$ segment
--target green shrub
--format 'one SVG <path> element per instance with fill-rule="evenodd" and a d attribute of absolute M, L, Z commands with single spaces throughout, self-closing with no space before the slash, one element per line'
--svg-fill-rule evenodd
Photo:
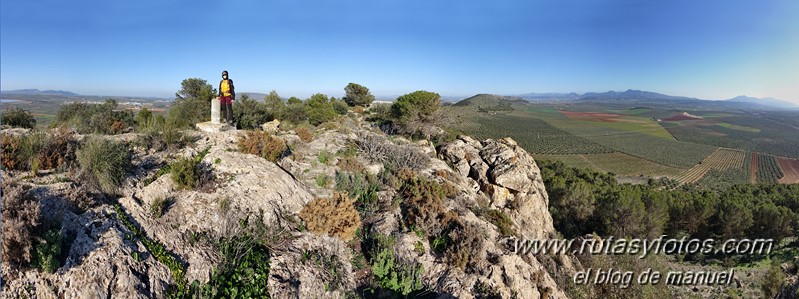
<path fill-rule="evenodd" d="M 441 107 L 440 95 L 436 93 L 420 90 L 398 97 L 394 102 L 391 107 L 394 116 L 402 122 L 418 117 L 430 116 Z"/>
<path fill-rule="evenodd" d="M 2 124 L 14 127 L 29 128 L 34 128 L 36 125 L 36 121 L 30 112 L 17 107 L 12 108 L 3 110 L 0 118 L 2 118 Z"/>
<path fill-rule="evenodd" d="M 376 181 L 376 178 L 367 174 L 356 172 L 347 172 L 337 171 L 335 176 L 336 190 L 340 192 L 346 192 L 351 199 L 352 197 L 355 201 L 354 205 L 363 217 L 377 210 L 378 206 L 378 193 L 380 186 Z"/>
<path fill-rule="evenodd" d="M 200 179 L 202 172 L 200 162 L 192 158 L 183 157 L 171 164 L 171 180 L 177 185 L 178 189 L 193 189 L 199 185 Z"/>
<path fill-rule="evenodd" d="M 317 175 L 316 180 L 317 186 L 322 187 L 326 187 L 330 180 L 330 178 L 328 175 L 321 173 Z"/>
<path fill-rule="evenodd" d="M 308 119 L 311 124 L 316 126 L 334 119 L 336 115 L 333 105 L 327 96 L 323 94 L 318 93 L 311 96 L 305 103 L 307 107 L 307 111 Z"/>
<path fill-rule="evenodd" d="M 290 98 L 288 104 L 283 111 L 281 119 L 293 124 L 297 125 L 307 121 L 309 116 L 306 105 L 305 105 L 298 99 L 294 98 Z M 292 101 L 292 99 L 296 99 L 296 101 Z"/>
<path fill-rule="evenodd" d="M 125 143 L 111 141 L 97 136 L 89 136 L 85 140 L 77 152 L 76 156 L 81 170 L 81 175 L 84 177 L 87 184 L 105 193 L 115 193 L 124 180 L 126 173 L 130 166 L 131 160 L 130 153 Z"/>
<path fill-rule="evenodd" d="M 76 129 L 79 133 L 84 134 L 98 133 L 99 134 L 115 134 L 122 133 L 125 128 L 132 127 L 135 122 L 133 113 L 130 111 L 115 111 L 118 105 L 116 101 L 112 99 L 108 99 L 102 104 L 73 103 L 67 104 L 62 106 L 57 113 L 56 118 L 57 123 L 68 125 Z"/>
<path fill-rule="evenodd" d="M 420 279 L 423 269 L 422 265 L 417 263 L 410 264 L 397 261 L 393 246 L 394 241 L 392 237 L 377 236 L 378 244 L 371 256 L 371 269 L 376 281 L 379 286 L 397 293 L 406 296 L 416 291 L 422 290 L 423 286 Z"/>
<path fill-rule="evenodd" d="M 348 112 L 348 107 L 346 103 L 344 101 L 340 100 L 331 100 L 332 103 L 334 111 L 339 115 L 346 115 Z"/>
<path fill-rule="evenodd" d="M 234 118 L 238 128 L 243 129 L 251 130 L 260 128 L 262 124 L 272 120 L 276 117 L 270 112 L 266 105 L 266 104 L 250 98 L 244 94 L 241 99 L 235 101 L 233 110 Z"/>
<path fill-rule="evenodd" d="M 515 234 L 515 232 L 512 221 L 510 219 L 506 214 L 499 210 L 488 210 L 484 216 L 487 220 L 498 227 L 502 236 L 511 236 Z"/>
<path fill-rule="evenodd" d="M 786 275 L 783 272 L 781 267 L 778 261 L 773 260 L 769 268 L 766 272 L 764 276 L 761 280 L 761 290 L 763 293 L 763 298 L 772 298 L 779 293 L 781 287 L 785 282 Z"/>
<path fill-rule="evenodd" d="M 35 254 L 34 266 L 48 273 L 52 273 L 60 267 L 60 259 L 63 242 L 63 237 L 60 225 L 45 231 L 42 237 L 42 241 L 35 246 L 36 256 Z"/>
<path fill-rule="evenodd" d="M 318 155 L 318 161 L 323 164 L 326 165 L 329 163 L 332 156 L 329 152 L 325 151 L 321 151 Z"/>
<path fill-rule="evenodd" d="M 148 109 L 146 108 L 142 108 L 136 115 L 136 122 L 138 126 L 139 127 L 140 127 L 148 125 L 153 116 L 152 112 Z"/>
<path fill-rule="evenodd" d="M 166 208 L 172 203 L 172 198 L 167 198 L 159 197 L 155 199 L 154 199 L 150 206 L 150 211 L 151 217 L 155 218 L 159 218 L 166 212 Z"/>

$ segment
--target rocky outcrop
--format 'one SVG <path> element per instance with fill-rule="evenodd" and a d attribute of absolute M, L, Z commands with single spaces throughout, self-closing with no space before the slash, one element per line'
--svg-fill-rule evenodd
<path fill-rule="evenodd" d="M 425 168 L 415 170 L 415 174 L 440 183 L 451 190 L 440 209 L 456 218 L 462 227 L 457 244 L 451 244 L 469 258 L 464 267 L 455 265 L 450 256 L 431 248 L 431 235 L 421 235 L 405 227 L 396 187 L 386 187 L 378 191 L 378 208 L 364 220 L 362 235 L 380 234 L 396 238 L 393 249 L 399 263 L 422 265 L 420 280 L 428 291 L 442 298 L 475 298 L 485 294 L 506 298 L 566 298 L 551 275 L 551 262 L 513 253 L 508 246 L 508 236 L 486 216 L 485 211 L 497 211 L 508 218 L 515 234 L 521 238 L 549 238 L 554 231 L 548 209 L 548 197 L 534 159 L 510 139 L 477 141 L 465 135 L 436 149 L 430 141 L 410 141 L 400 137 L 390 138 L 371 129 L 367 123 L 345 118 L 342 125 L 315 129 L 313 139 L 304 141 L 291 131 L 282 131 L 277 125 L 268 129 L 291 146 L 291 152 L 276 163 L 237 150 L 238 131 L 194 132 L 196 141 L 180 151 L 167 154 L 150 152 L 137 154 L 135 174 L 128 178 L 119 198 L 115 200 L 148 237 L 160 243 L 186 265 L 185 279 L 206 282 L 221 258 L 213 250 L 195 239 L 200 234 L 214 238 L 231 235 L 241 219 L 259 215 L 267 226 L 290 230 L 288 239 L 278 248 L 270 248 L 269 290 L 273 298 L 346 298 L 373 275 L 363 260 L 357 268 L 354 263 L 363 248 L 359 241 L 348 242 L 296 228 L 299 211 L 314 198 L 331 196 L 336 186 L 335 177 L 340 163 L 362 132 L 377 136 L 384 142 L 412 149 L 431 159 Z M 75 234 L 66 262 L 54 275 L 28 269 L 13 276 L 4 276 L 3 294 L 7 297 L 64 298 L 161 298 L 172 281 L 170 270 L 158 262 L 118 219 L 114 208 L 108 201 L 78 214 L 62 205 L 70 189 L 67 183 L 40 185 L 42 201 L 51 215 L 60 215 L 66 230 Z M 208 153 L 202 160 L 203 167 L 210 176 L 206 184 L 194 190 L 179 190 L 167 174 L 148 183 L 144 181 L 154 175 L 160 161 L 196 155 L 206 149 Z M 383 164 L 355 154 L 348 163 L 361 164 L 364 171 L 376 176 L 384 170 Z M 152 215 L 151 207 L 157 200 L 168 200 L 161 217 Z"/>
<path fill-rule="evenodd" d="M 510 217 L 524 238 L 549 238 L 554 231 L 551 215 L 548 210 L 548 198 L 540 172 L 533 158 L 510 138 L 495 140 L 488 139 L 482 142 L 477 141 L 467 136 L 460 136 L 457 140 L 442 147 L 440 156 L 453 165 L 460 175 L 466 178 L 467 184 L 473 186 L 490 199 L 490 206 L 503 211 Z"/>

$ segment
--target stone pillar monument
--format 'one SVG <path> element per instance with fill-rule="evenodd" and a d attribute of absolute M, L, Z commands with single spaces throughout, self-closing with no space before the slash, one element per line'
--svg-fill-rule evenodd
<path fill-rule="evenodd" d="M 222 123 L 220 120 L 221 116 L 221 111 L 219 98 L 218 97 L 211 100 L 211 121 L 196 124 L 197 128 L 203 131 L 208 132 L 218 132 L 233 129 L 230 125 L 226 123 Z"/>
<path fill-rule="evenodd" d="M 220 122 L 220 103 L 219 98 L 215 98 L 211 100 L 211 123 L 214 124 L 219 124 Z"/>

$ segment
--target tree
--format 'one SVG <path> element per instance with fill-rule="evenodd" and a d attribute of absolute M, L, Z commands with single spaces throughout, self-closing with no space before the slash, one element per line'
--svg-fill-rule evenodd
<path fill-rule="evenodd" d="M 14 108 L 7 109 L 3 111 L 1 116 L 3 125 L 8 125 L 13 127 L 32 128 L 36 127 L 36 121 L 30 112 L 17 107 L 12 107 Z"/>
<path fill-rule="evenodd" d="M 287 100 L 287 104 L 298 104 L 303 103 L 301 102 L 303 101 L 296 97 L 291 97 Z"/>
<path fill-rule="evenodd" d="M 374 96 L 370 93 L 369 89 L 364 86 L 354 83 L 350 83 L 344 88 L 346 93 L 344 100 L 349 106 L 357 106 L 368 107 L 374 100 Z"/>
<path fill-rule="evenodd" d="M 181 89 L 176 94 L 176 100 L 182 100 L 194 98 L 209 101 L 209 105 L 211 99 L 215 97 L 216 91 L 211 84 L 208 84 L 206 80 L 201 79 L 197 78 L 189 78 L 183 80 L 181 84 Z"/>
<path fill-rule="evenodd" d="M 395 117 L 399 119 L 402 122 L 415 118 L 424 118 L 431 115 L 441 107 L 440 95 L 436 93 L 420 90 L 398 97 L 392 106 L 392 111 Z"/>
<path fill-rule="evenodd" d="M 297 99 L 300 102 L 290 102 L 284 109 L 282 114 L 281 119 L 287 121 L 296 125 L 308 120 L 307 106 Z"/>
<path fill-rule="evenodd" d="M 210 120 L 210 101 L 216 96 L 216 91 L 211 84 L 208 84 L 206 80 L 195 78 L 190 78 L 182 81 L 180 90 L 176 93 L 176 98 L 174 103 L 170 109 L 167 122 L 176 124 L 179 127 L 187 127 L 197 123 Z"/>
<path fill-rule="evenodd" d="M 318 93 L 313 95 L 306 101 L 308 117 L 309 122 L 313 125 L 317 125 L 331 120 L 337 116 L 332 104 L 326 95 Z"/>
<path fill-rule="evenodd" d="M 270 114 L 271 118 L 275 119 L 280 117 L 282 113 L 285 108 L 286 104 L 280 97 L 276 91 L 272 90 L 268 95 L 264 97 L 264 104 L 268 113 Z"/>
<path fill-rule="evenodd" d="M 440 110 L 441 104 L 440 96 L 436 93 L 424 91 L 417 91 L 399 97 L 392 105 L 392 115 L 394 119 L 392 122 L 391 130 L 417 138 L 431 139 L 432 137 L 441 136 L 446 133 L 443 128 L 448 126 L 450 120 L 449 115 Z"/>

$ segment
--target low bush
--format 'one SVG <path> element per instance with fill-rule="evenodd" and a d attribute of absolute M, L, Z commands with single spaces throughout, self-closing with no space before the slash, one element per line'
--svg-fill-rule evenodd
<path fill-rule="evenodd" d="M 408 263 L 398 260 L 393 247 L 395 242 L 393 238 L 381 235 L 377 237 L 377 244 L 371 254 L 371 270 L 379 287 L 392 291 L 406 297 L 413 293 L 422 290 L 423 286 L 420 278 L 424 270 L 421 264 L 417 263 Z"/>
<path fill-rule="evenodd" d="M 168 206 L 172 204 L 172 199 L 170 198 L 159 197 L 155 199 L 151 202 L 150 209 L 150 216 L 154 218 L 160 218 L 165 213 Z"/>
<path fill-rule="evenodd" d="M 210 149 L 209 147 L 194 157 L 182 157 L 170 164 L 169 168 L 171 180 L 177 185 L 178 189 L 193 189 L 202 186 L 211 181 L 211 175 L 207 168 L 207 165 L 202 161 Z"/>
<path fill-rule="evenodd" d="M 32 261 L 33 245 L 33 238 L 36 228 L 39 224 L 41 210 L 39 200 L 30 194 L 28 186 L 19 185 L 15 181 L 7 179 L 3 179 L 1 192 L 3 201 L 2 208 L 2 243 L 3 247 L 2 256 L 3 261 L 15 266 L 26 266 Z"/>
<path fill-rule="evenodd" d="M 309 128 L 307 127 L 300 127 L 295 130 L 295 131 L 300 139 L 304 142 L 311 142 L 313 139 L 313 134 Z"/>
<path fill-rule="evenodd" d="M 259 131 L 249 131 L 242 135 L 241 135 L 238 141 L 239 149 L 242 152 L 260 156 L 270 161 L 275 162 L 287 154 L 288 150 L 288 147 L 283 139 L 273 136 L 268 133 Z"/>
<path fill-rule="evenodd" d="M 361 163 L 354 157 L 345 157 L 343 158 L 339 158 L 337 164 L 340 170 L 344 171 L 360 173 L 365 171 L 365 166 Z"/>
<path fill-rule="evenodd" d="M 403 218 L 407 227 L 414 226 L 425 231 L 433 231 L 440 230 L 441 225 L 440 220 L 445 211 L 444 202 L 446 195 L 444 190 L 438 182 L 420 177 L 413 177 L 406 180 L 397 193 L 397 198 L 401 201 L 400 205 Z"/>
<path fill-rule="evenodd" d="M 272 120 L 276 117 L 270 112 L 265 103 L 252 99 L 245 95 L 240 100 L 235 101 L 233 109 L 234 119 L 239 129 L 244 129 L 251 130 L 260 128 L 262 124 L 263 124 Z"/>
<path fill-rule="evenodd" d="M 760 282 L 761 287 L 760 287 L 763 294 L 762 298 L 773 298 L 779 293 L 780 289 L 785 282 L 786 275 L 782 270 L 780 263 L 774 260 L 762 278 Z"/>
<path fill-rule="evenodd" d="M 62 255 L 63 237 L 61 230 L 61 226 L 58 225 L 44 232 L 40 242 L 34 246 L 35 248 L 35 258 L 32 264 L 37 268 L 48 273 L 54 273 L 61 265 L 60 256 Z"/>
<path fill-rule="evenodd" d="M 131 160 L 130 154 L 126 144 L 109 140 L 96 136 L 88 136 L 83 142 L 76 154 L 77 160 L 80 167 L 80 176 L 83 177 L 86 184 L 96 189 L 105 193 L 115 193 L 125 179 L 125 175 L 130 166 Z"/>
<path fill-rule="evenodd" d="M 13 107 L 8 109 L 3 110 L 1 116 L 3 125 L 7 125 L 13 127 L 29 128 L 33 129 L 36 125 L 36 121 L 30 112 L 17 107 Z"/>
<path fill-rule="evenodd" d="M 336 237 L 345 241 L 350 241 L 355 235 L 356 230 L 361 226 L 361 219 L 352 202 L 347 196 L 335 192 L 332 198 L 319 198 L 312 201 L 305 206 L 300 212 L 300 218 L 306 223 L 306 227 L 311 231 L 320 234 L 325 234 Z"/>
<path fill-rule="evenodd" d="M 318 155 L 318 161 L 324 165 L 327 165 L 332 157 L 331 153 L 330 153 L 326 151 L 321 151 Z"/>
<path fill-rule="evenodd" d="M 164 118 L 164 116 L 159 114 L 151 117 L 139 125 L 137 138 L 135 142 L 137 145 L 146 149 L 153 149 L 157 151 L 168 149 L 180 148 L 189 142 L 189 136 L 182 133 L 179 129 L 181 126 L 175 118 Z"/>
<path fill-rule="evenodd" d="M 502 236 L 510 236 L 515 235 L 515 232 L 513 224 L 509 217 L 503 212 L 499 210 L 487 210 L 483 216 L 490 222 L 498 227 Z"/>
<path fill-rule="evenodd" d="M 27 134 L 21 135 L 2 134 L 2 164 L 4 169 L 11 170 L 31 170 L 34 176 L 40 170 L 52 169 L 57 168 L 63 170 L 73 163 L 77 146 L 77 142 L 71 134 L 65 130 L 60 129 L 50 135 L 39 131 L 35 131 Z"/>
<path fill-rule="evenodd" d="M 356 144 L 358 150 L 370 160 L 379 163 L 390 164 L 398 169 L 407 168 L 415 170 L 419 170 L 423 169 L 429 165 L 430 158 L 417 150 L 411 146 L 404 146 L 391 143 L 377 135 L 365 133 L 358 133 L 358 136 L 354 143 Z"/>
<path fill-rule="evenodd" d="M 328 184 L 330 180 L 330 178 L 327 174 L 321 173 L 317 175 L 316 180 L 317 186 L 322 187 L 326 187 Z"/>
<path fill-rule="evenodd" d="M 448 235 L 452 242 L 445 254 L 447 260 L 449 264 L 469 273 L 479 269 L 479 262 L 485 260 L 485 252 L 484 248 L 485 232 L 479 227 L 470 223 L 466 223 L 450 231 Z"/>
<path fill-rule="evenodd" d="M 368 174 L 364 174 L 360 172 L 347 172 L 337 171 L 335 179 L 336 185 L 336 190 L 340 192 L 346 192 L 349 197 L 355 200 L 355 206 L 363 218 L 367 216 L 378 209 L 378 197 L 377 192 L 379 191 L 380 185 L 376 182 L 376 178 Z"/>
<path fill-rule="evenodd" d="M 79 133 L 84 134 L 98 133 L 99 134 L 115 134 L 122 133 L 126 128 L 134 126 L 135 122 L 133 112 L 129 111 L 115 111 L 118 105 L 116 101 L 112 99 L 108 99 L 102 104 L 73 103 L 63 105 L 57 113 L 56 118 L 57 123 L 68 125 L 76 129 Z"/>
<path fill-rule="evenodd" d="M 173 182 L 177 185 L 178 189 L 193 189 L 198 186 L 201 174 L 200 163 L 192 158 L 183 157 L 171 164 L 170 176 Z"/>

